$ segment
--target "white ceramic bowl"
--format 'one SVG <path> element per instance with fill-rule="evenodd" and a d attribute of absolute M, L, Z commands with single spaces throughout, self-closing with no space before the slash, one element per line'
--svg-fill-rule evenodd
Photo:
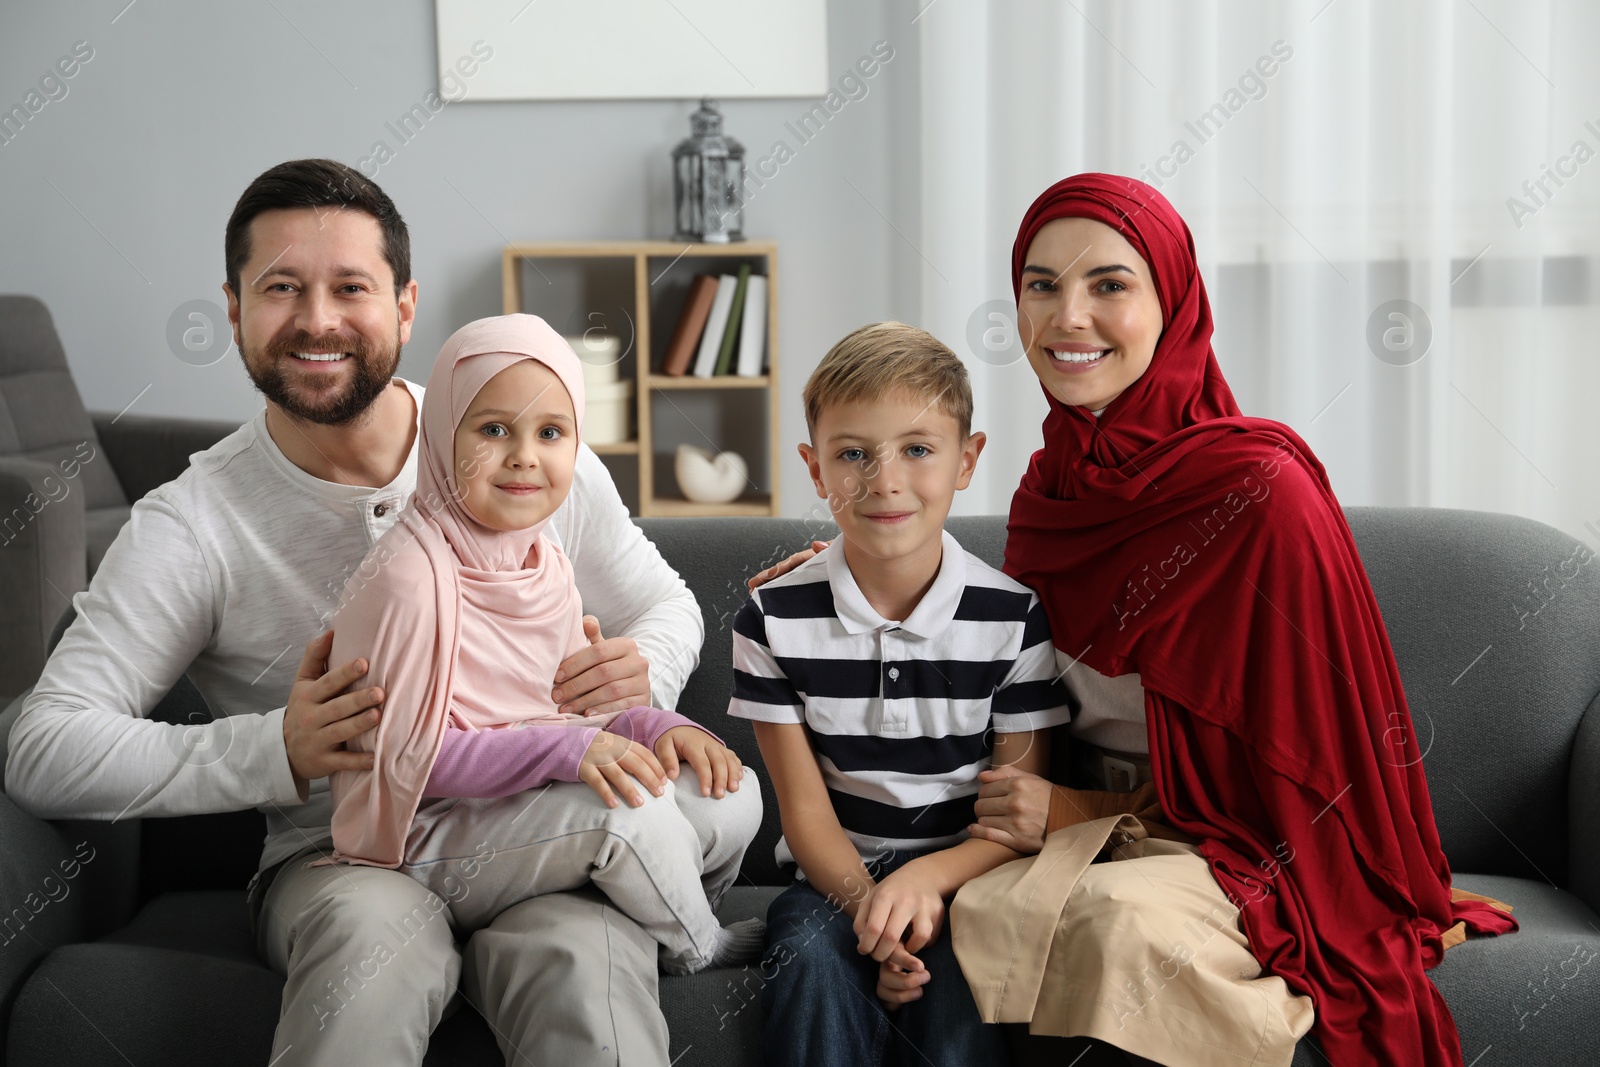
<path fill-rule="evenodd" d="M 688 444 L 680 444 L 676 452 L 675 461 L 675 476 L 680 489 L 688 500 L 699 503 L 727 503 L 738 498 L 747 486 L 747 464 L 743 457 L 732 452 L 713 453 L 709 450 Z"/>

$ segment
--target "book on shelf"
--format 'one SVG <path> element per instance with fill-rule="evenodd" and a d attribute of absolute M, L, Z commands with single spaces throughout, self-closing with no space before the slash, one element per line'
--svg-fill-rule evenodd
<path fill-rule="evenodd" d="M 708 378 L 713 376 L 720 353 L 722 339 L 727 327 L 738 282 L 736 275 L 723 275 L 719 278 L 716 294 L 702 335 L 693 370 L 694 376 Z"/>
<path fill-rule="evenodd" d="M 753 275 L 749 278 L 744 304 L 735 374 L 745 377 L 760 377 L 764 371 L 767 319 L 767 309 L 768 279 L 761 275 Z"/>
<path fill-rule="evenodd" d="M 728 319 L 720 344 L 719 354 L 714 373 L 719 376 L 726 376 L 732 374 L 734 353 L 737 344 L 745 306 L 748 283 L 751 276 L 751 266 L 747 263 L 741 265 L 738 272 L 735 292 Z"/>
<path fill-rule="evenodd" d="M 719 287 L 718 276 L 710 274 L 699 274 L 692 282 L 683 307 L 663 357 L 660 371 L 663 375 L 678 377 L 687 373 L 694 358 Z"/>

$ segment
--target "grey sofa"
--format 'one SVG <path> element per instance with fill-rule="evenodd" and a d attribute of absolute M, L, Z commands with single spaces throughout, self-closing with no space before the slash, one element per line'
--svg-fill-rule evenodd
<path fill-rule="evenodd" d="M 158 418 L 117 413 L 89 414 L 82 403 L 48 309 L 33 296 L 0 295 L 0 601 L 6 608 L 0 619 L 0 699 L 7 699 L 33 683 L 44 663 L 47 637 L 72 595 L 83 589 L 129 514 L 130 502 L 183 472 L 192 453 L 208 448 L 237 427 L 236 423 Z"/>
<path fill-rule="evenodd" d="M 1467 1062 L 1476 1066 L 1600 1062 L 1594 1030 L 1600 1011 L 1600 858 L 1594 846 L 1600 817 L 1600 584 L 1572 539 L 1544 525 L 1508 516 L 1447 510 L 1354 508 L 1348 514 L 1393 641 L 1420 734 L 1440 832 L 1461 886 L 1515 903 L 1520 933 L 1462 945 L 1432 973 L 1457 1017 Z M 36 822 L 0 798 L 0 1015 L 12 1067 L 69 1064 L 266 1064 L 282 983 L 253 953 L 242 888 L 253 870 L 264 827 L 256 812 L 103 824 Z M 730 684 L 730 622 L 743 598 L 743 577 L 824 531 L 786 520 L 681 520 L 640 523 L 698 595 L 708 628 L 702 663 L 682 697 L 681 710 L 710 724 L 759 770 L 761 763 L 747 724 L 724 715 Z M 760 972 L 751 968 L 660 980 L 676 1064 L 760 1064 Z M 726 919 L 761 914 L 782 881 L 771 855 L 779 824 L 769 793 L 766 820 L 726 908 Z M 499 1053 L 479 1015 L 464 1005 L 435 1031 L 429 1064 L 499 1064 Z M 1000 518 L 954 520 L 951 531 L 978 555 L 997 562 L 1005 535 Z M 208 714 L 186 683 L 174 691 L 159 713 L 173 723 Z M 1295 1065 L 1326 1062 L 1306 1041 Z M 61 873 L 93 848 L 70 881 Z M 204 856 L 191 853 L 201 840 L 215 844 Z"/>

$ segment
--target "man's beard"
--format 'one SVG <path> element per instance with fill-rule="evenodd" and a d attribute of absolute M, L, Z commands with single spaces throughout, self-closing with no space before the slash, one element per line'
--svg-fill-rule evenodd
<path fill-rule="evenodd" d="M 318 424 L 333 426 L 349 423 L 366 413 L 388 386 L 399 364 L 401 345 L 396 341 L 392 353 L 376 352 L 362 337 L 344 338 L 329 335 L 318 339 L 301 332 L 266 344 L 263 355 L 242 352 L 245 367 L 255 386 L 266 398 L 294 417 Z M 355 372 L 344 386 L 325 385 L 319 389 L 304 385 L 318 372 L 294 375 L 297 384 L 291 384 L 291 373 L 286 371 L 287 361 L 295 359 L 291 353 L 331 350 L 345 353 Z"/>

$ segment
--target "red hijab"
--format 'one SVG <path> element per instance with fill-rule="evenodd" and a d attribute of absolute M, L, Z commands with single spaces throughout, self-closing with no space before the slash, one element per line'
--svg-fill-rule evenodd
<path fill-rule="evenodd" d="M 1012 250 L 1014 292 L 1035 234 L 1051 219 L 1083 216 L 1114 228 L 1145 258 L 1158 291 L 1164 328 L 1147 371 L 1096 417 L 1051 398 L 1044 439 L 1013 499 L 1004 571 L 1039 592 L 1058 648 L 1108 676 L 1138 672 L 1145 688 L 1151 759 L 1159 801 L 1170 824 L 1194 837 L 1220 885 L 1239 907 L 1250 946 L 1263 967 L 1315 1002 L 1317 1035 L 1332 1064 L 1461 1065 L 1459 1038 L 1445 1001 L 1423 972 L 1442 958 L 1441 934 L 1460 919 L 1479 934 L 1515 930 L 1514 919 L 1484 904 L 1451 901 L 1449 866 L 1442 852 L 1400 676 L 1366 572 L 1323 467 L 1297 433 L 1279 422 L 1242 416 L 1211 350 L 1212 318 L 1188 228 L 1164 196 L 1144 183 L 1110 174 L 1082 174 L 1059 182 L 1033 202 Z"/>

